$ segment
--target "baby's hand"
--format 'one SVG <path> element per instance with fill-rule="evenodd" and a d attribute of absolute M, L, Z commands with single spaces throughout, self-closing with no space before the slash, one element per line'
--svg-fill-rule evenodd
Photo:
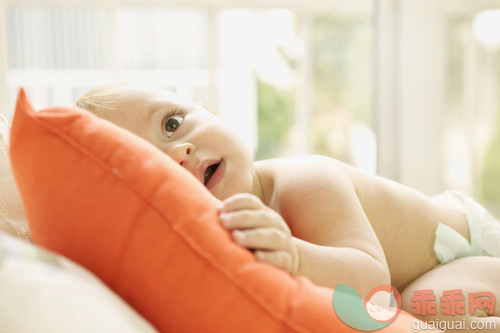
<path fill-rule="evenodd" d="M 242 246 L 254 251 L 256 257 L 259 261 L 266 262 L 287 271 L 293 275 L 297 273 L 299 262 L 299 257 L 293 242 L 293 238 L 289 227 L 280 215 L 262 203 L 260 199 L 253 195 L 244 193 L 232 196 L 223 201 L 219 209 L 219 218 L 223 226 L 232 231 L 232 235 L 235 242 Z"/>

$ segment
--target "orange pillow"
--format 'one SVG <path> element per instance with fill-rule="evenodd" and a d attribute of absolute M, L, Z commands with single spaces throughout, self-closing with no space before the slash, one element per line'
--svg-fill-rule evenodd
<path fill-rule="evenodd" d="M 15 175 L 24 203 L 34 242 L 80 263 L 93 272 L 162 332 L 292 332 L 357 332 L 340 321 L 333 311 L 332 302 L 333 290 L 316 286 L 304 278 L 293 278 L 283 271 L 256 261 L 251 253 L 233 243 L 227 231 L 218 223 L 215 198 L 183 168 L 146 141 L 85 111 L 64 107 L 55 107 L 35 112 L 21 89 L 19 95 L 11 133 L 11 159 Z M 410 331 L 413 318 L 403 314 L 381 332 Z"/>

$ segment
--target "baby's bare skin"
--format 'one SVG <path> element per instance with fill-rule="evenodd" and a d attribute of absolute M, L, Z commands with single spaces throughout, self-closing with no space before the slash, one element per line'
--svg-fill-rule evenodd
<path fill-rule="evenodd" d="M 468 224 L 464 213 L 435 198 L 428 197 L 409 188 L 383 178 L 361 172 L 345 164 L 335 160 L 317 156 L 301 157 L 256 162 L 256 169 L 262 181 L 265 203 L 283 216 L 295 236 L 309 242 L 326 244 L 332 246 L 354 246 L 346 241 L 349 234 L 357 241 L 367 243 L 357 245 L 361 250 L 363 246 L 372 247 L 375 242 L 371 237 L 360 232 L 360 228 L 373 229 L 383 250 L 390 272 L 392 285 L 402 290 L 413 280 L 431 269 L 439 263 L 433 249 L 436 229 L 439 221 L 451 227 L 468 239 Z M 315 228 L 321 218 L 311 212 L 310 200 L 321 209 L 328 207 L 324 212 L 325 218 L 324 229 Z M 376 247 L 375 253 L 381 256 L 381 249 Z M 356 195 L 346 196 L 350 191 L 354 191 Z M 332 284 L 323 280 L 321 284 Z M 334 218 L 335 214 L 344 218 Z M 342 235 L 338 234 L 338 230 L 342 230 Z M 306 191 L 308 198 L 303 198 Z M 324 188 L 318 192 L 317 187 Z M 337 200 L 340 195 L 342 201 Z"/>

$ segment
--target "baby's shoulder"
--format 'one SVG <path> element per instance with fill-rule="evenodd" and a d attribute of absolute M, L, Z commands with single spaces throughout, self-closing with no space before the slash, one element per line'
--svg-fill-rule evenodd
<path fill-rule="evenodd" d="M 331 196 L 335 192 L 341 192 L 347 187 L 352 186 L 352 176 L 355 172 L 352 168 L 342 162 L 332 158 L 318 155 L 300 155 L 302 156 L 285 157 L 272 159 L 256 162 L 255 167 L 256 171 L 261 177 L 266 188 L 273 193 L 275 197 L 281 197 L 313 195 L 313 193 L 316 198 L 319 193 L 327 193 Z"/>
<path fill-rule="evenodd" d="M 334 217 L 350 216 L 348 211 L 351 207 L 355 207 L 358 200 L 352 180 L 349 175 L 349 167 L 334 159 L 315 155 L 282 158 L 259 162 L 255 169 L 263 175 L 262 180 L 263 186 L 267 191 L 265 198 L 266 204 L 281 214 L 290 227 L 299 235 L 305 235 L 315 228 L 324 225 Z M 335 222 L 336 227 L 343 225 L 349 219 L 339 218 Z"/>
<path fill-rule="evenodd" d="M 283 157 L 259 161 L 255 163 L 255 168 L 258 172 L 266 175 L 276 181 L 287 181 L 285 182 L 306 181 L 336 177 L 349 177 L 354 172 L 352 168 L 340 161 L 332 158 L 320 155 L 298 155 L 300 156 Z"/>
<path fill-rule="evenodd" d="M 294 168 L 298 166 L 310 167 L 325 166 L 331 166 L 340 164 L 341 162 L 333 158 L 321 155 L 312 154 L 308 154 L 304 155 L 298 155 L 261 160 L 254 163 L 257 168 L 263 168 L 275 170 L 277 169 L 281 171 L 288 168 Z"/>

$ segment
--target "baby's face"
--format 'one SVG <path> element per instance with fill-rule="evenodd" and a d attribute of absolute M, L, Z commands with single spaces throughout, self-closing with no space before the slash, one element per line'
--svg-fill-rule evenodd
<path fill-rule="evenodd" d="M 252 191 L 253 175 L 253 163 L 251 154 L 237 135 L 215 115 L 200 105 L 187 102 L 179 96 L 157 87 L 146 85 L 132 85 L 129 93 L 123 94 L 116 102 L 116 110 L 103 112 L 100 116 L 122 127 L 127 129 L 152 143 L 175 160 L 202 182 L 213 195 L 222 200 L 233 194 Z"/>

